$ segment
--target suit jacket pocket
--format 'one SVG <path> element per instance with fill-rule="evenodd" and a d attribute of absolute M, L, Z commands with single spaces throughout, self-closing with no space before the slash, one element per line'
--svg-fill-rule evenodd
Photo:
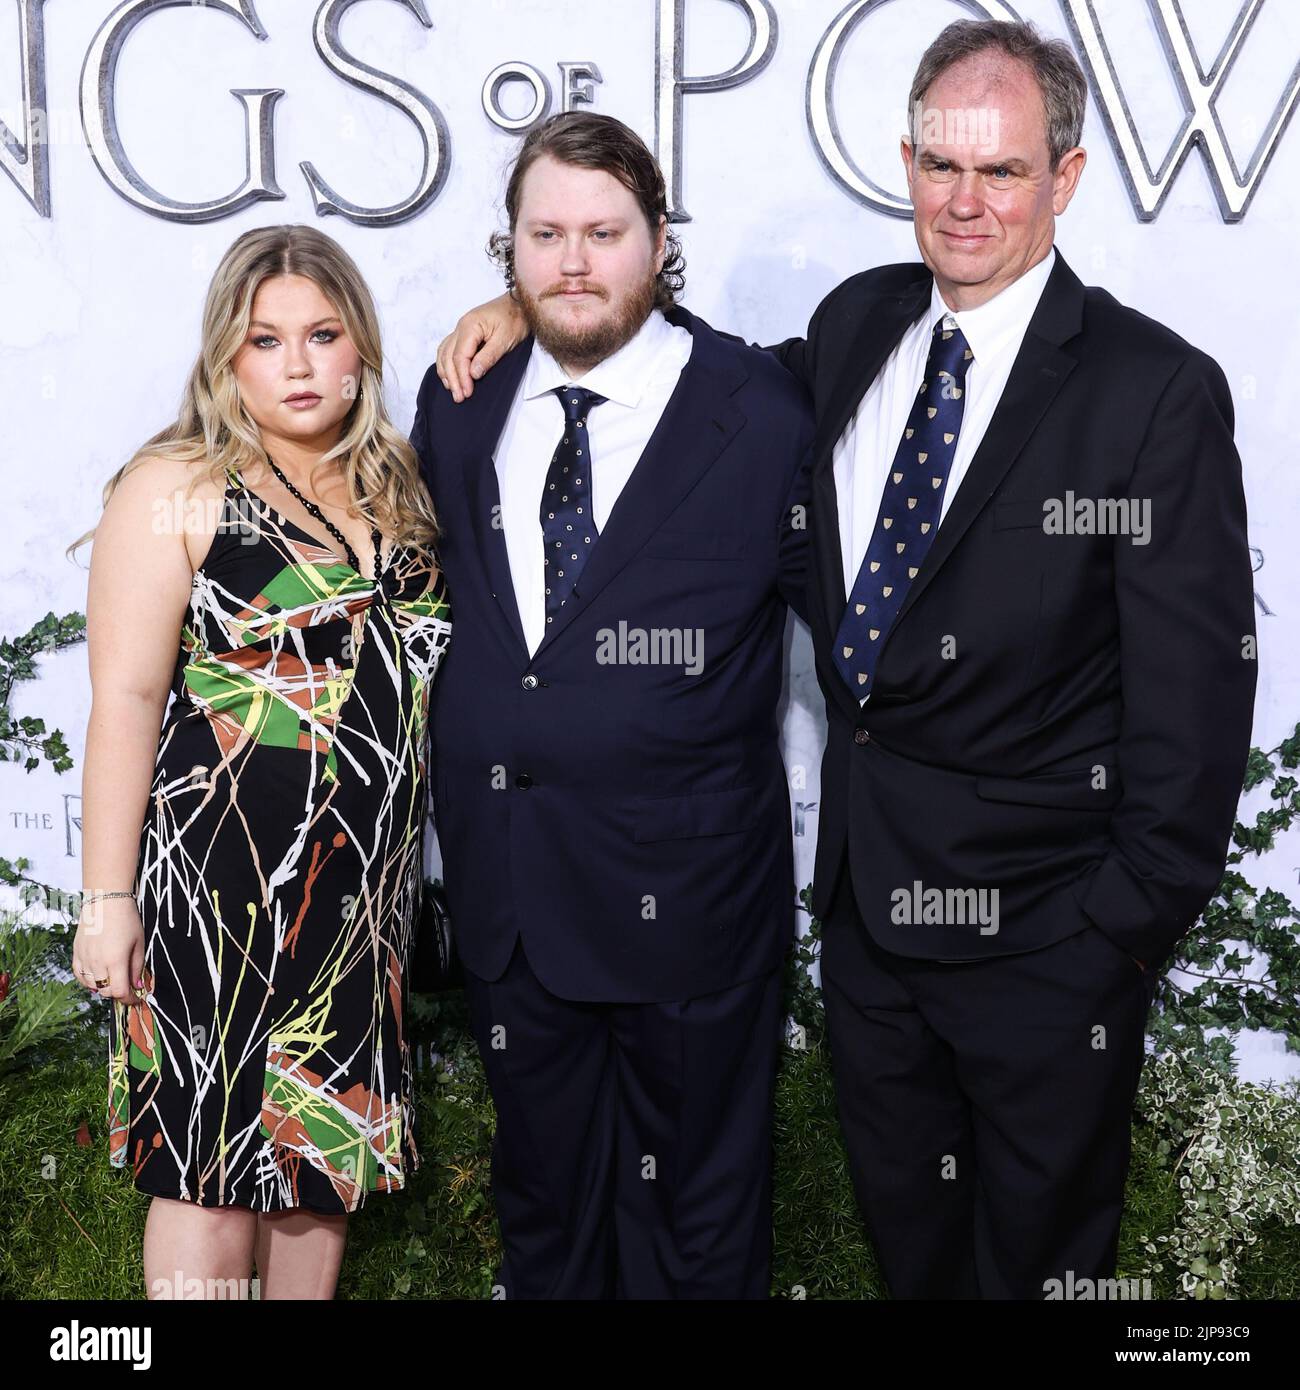
<path fill-rule="evenodd" d="M 1117 768 L 1111 765 L 1097 764 L 1105 770 L 1105 786 L 1094 787 L 1095 768 L 1089 767 L 1024 778 L 978 777 L 975 783 L 976 793 L 981 799 L 1068 810 L 1105 811 L 1112 809 L 1120 799 L 1122 786 Z"/>
<path fill-rule="evenodd" d="M 642 842 L 730 834 L 749 829 L 758 821 L 762 808 L 762 800 L 756 788 L 737 788 L 662 798 L 642 798 L 635 803 L 634 842 Z"/>
<path fill-rule="evenodd" d="M 708 531 L 694 531 L 661 529 L 652 535 L 642 548 L 641 554 L 658 558 L 723 560 L 744 558 L 748 553 L 749 537 L 739 534 Z"/>

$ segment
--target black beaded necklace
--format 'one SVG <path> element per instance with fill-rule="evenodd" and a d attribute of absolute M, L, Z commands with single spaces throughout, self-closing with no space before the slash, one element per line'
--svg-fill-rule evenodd
<path fill-rule="evenodd" d="M 305 497 L 283 473 L 268 454 L 266 459 L 275 475 L 294 497 L 315 517 L 319 519 L 344 548 L 350 565 L 359 575 L 361 572 L 357 558 L 346 538 L 324 515 L 318 506 Z M 376 528 L 372 528 L 372 537 L 374 548 L 374 578 L 376 583 L 380 580 L 381 568 L 381 551 L 382 539 L 380 531 Z"/>

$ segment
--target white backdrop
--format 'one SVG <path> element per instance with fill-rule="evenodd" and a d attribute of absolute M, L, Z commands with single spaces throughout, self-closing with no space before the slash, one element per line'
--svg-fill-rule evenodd
<path fill-rule="evenodd" d="M 152 12 L 123 45 L 115 90 L 120 141 L 143 179 L 179 202 L 220 198 L 245 175 L 244 117 L 231 89 L 284 89 L 274 112 L 276 174 L 286 196 L 204 224 L 169 221 L 135 207 L 110 187 L 87 147 L 78 106 L 84 57 L 114 0 L 50 0 L 44 14 L 51 214 L 42 217 L 10 179 L 0 179 L 0 473 L 7 501 L 0 564 L 0 635 L 17 636 L 47 612 L 85 611 L 85 571 L 63 559 L 63 547 L 96 519 L 102 483 L 142 441 L 171 419 L 197 348 L 202 297 L 222 251 L 249 226 L 317 220 L 302 161 L 353 203 L 379 207 L 402 201 L 418 183 L 424 151 L 415 124 L 397 108 L 339 80 L 313 47 L 314 0 L 247 0 L 267 38 L 200 0 Z M 1300 352 L 1292 271 L 1300 211 L 1300 129 L 1283 134 L 1244 218 L 1225 222 L 1205 162 L 1193 150 L 1154 220 L 1136 215 L 1112 138 L 1094 103 L 1084 133 L 1090 157 L 1077 198 L 1058 228 L 1058 245 L 1078 274 L 1170 326 L 1219 359 L 1234 390 L 1257 570 L 1261 664 L 1254 742 L 1272 749 L 1300 718 L 1294 407 Z M 594 103 L 655 140 L 656 0 L 426 0 L 431 29 L 418 22 L 414 0 L 362 0 L 341 20 L 341 42 L 360 59 L 418 89 L 440 108 L 449 136 L 444 184 L 420 214 L 393 226 L 358 226 L 338 215 L 319 222 L 356 257 L 381 307 L 393 419 L 409 430 L 417 387 L 440 339 L 463 309 L 501 288 L 482 246 L 500 218 L 503 172 L 517 141 L 485 115 L 483 81 L 502 62 L 527 61 L 547 77 L 559 107 L 562 63 L 595 63 Z M 801 331 L 822 295 L 858 268 L 918 257 L 909 222 L 866 208 L 835 181 L 819 156 L 804 108 L 809 66 L 845 0 L 772 0 L 779 29 L 770 63 L 742 86 L 683 96 L 681 183 L 689 308 L 721 327 L 767 342 Z M 874 0 L 843 46 L 832 94 L 842 142 L 857 167 L 894 196 L 905 194 L 897 151 L 908 82 L 921 51 L 944 24 L 971 11 L 956 0 Z M 79 775 L 0 767 L 0 854 L 29 857 L 36 877 L 68 889 L 80 888 Z M 1172 0 L 1092 0 L 1151 166 L 1161 165 L 1185 110 L 1153 17 Z M 1264 3 L 1215 102 L 1227 145 L 1244 170 L 1300 58 L 1300 4 Z M 811 878 L 822 717 L 805 631 L 792 623 L 785 725 L 801 886 Z M 85 644 L 42 661 L 41 679 L 18 687 L 13 707 L 63 729 L 79 769 L 89 697 Z M 685 75 L 720 74 L 742 59 L 750 31 L 743 8 L 725 0 L 685 0 Z M 19 3 L 0 5 L 0 120 L 23 138 Z M 1181 0 L 1190 42 L 1208 73 L 1235 18 L 1239 0 Z M 1300 1074 L 1300 1062 L 1270 1036 L 1243 1040 L 1240 1071 L 1251 1078 Z M 1300 845 L 1293 835 L 1246 875 L 1294 896 L 1300 889 Z M 1015 12 L 1067 38 L 1066 0 L 1014 0 Z M 500 93 L 506 115 L 523 114 L 531 93 L 514 83 Z"/>

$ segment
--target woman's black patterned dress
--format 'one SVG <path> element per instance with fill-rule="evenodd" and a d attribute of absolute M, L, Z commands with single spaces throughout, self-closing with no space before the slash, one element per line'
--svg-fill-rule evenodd
<path fill-rule="evenodd" d="M 331 1214 L 357 1209 L 371 1192 L 399 1190 L 419 1160 L 414 1140 L 411 1053 L 403 1032 L 406 969 L 421 893 L 427 797 L 426 728 L 430 686 L 450 638 L 450 608 L 433 555 L 397 545 L 377 583 L 364 578 L 340 533 L 348 562 L 258 498 L 231 469 L 211 550 L 194 578 L 171 704 L 161 732 L 135 887 L 145 933 L 146 999 L 114 1006 L 109 1065 L 110 1161 L 131 1170 L 138 1189 L 207 1206 L 238 1205 L 266 1212 L 297 1206 Z"/>

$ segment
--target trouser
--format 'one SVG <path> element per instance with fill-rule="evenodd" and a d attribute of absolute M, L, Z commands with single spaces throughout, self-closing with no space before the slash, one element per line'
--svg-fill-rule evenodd
<path fill-rule="evenodd" d="M 901 957 L 875 944 L 858 913 L 846 867 L 822 925 L 821 975 L 837 1103 L 856 1195 L 891 1292 L 897 1298 L 1044 1298 L 1052 1280 L 1112 1278 L 1130 1149 L 1130 1116 L 1144 1056 L 1144 1030 L 1155 979 L 1094 925 L 1036 951 L 957 963 Z"/>
<path fill-rule="evenodd" d="M 495 1104 L 497 1124 L 492 1153 L 492 1182 L 504 1253 L 497 1281 L 506 1298 L 765 1298 L 769 1295 L 771 1254 L 771 1134 L 774 1082 L 781 1032 L 780 969 L 714 994 L 668 1003 L 596 1003 L 566 1000 L 551 994 L 534 976 L 519 940 L 505 974 L 491 983 L 466 973 L 472 1024 Z"/>

